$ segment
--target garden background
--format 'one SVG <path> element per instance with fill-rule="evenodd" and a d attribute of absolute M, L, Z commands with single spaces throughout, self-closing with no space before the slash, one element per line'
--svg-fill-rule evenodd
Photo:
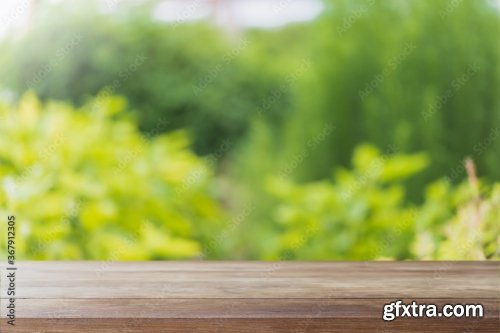
<path fill-rule="evenodd" d="M 47 1 L 20 1 L 11 9 L 1 9 L 4 24 L 23 16 L 26 22 L 14 26 L 0 38 L 0 216 L 16 215 L 19 259 L 44 260 L 54 259 L 137 260 L 176 259 L 342 260 L 405 259 L 498 259 L 500 255 L 500 90 L 499 1 L 480 0 L 382 0 L 329 0 L 314 2 L 317 13 L 308 18 L 282 23 L 284 15 L 299 1 L 258 1 L 273 26 L 244 25 L 231 9 L 238 1 L 187 1 L 183 7 L 174 6 L 168 1 Z M 6 251 L 5 237 L 0 238 L 2 252 Z M 3 236 L 6 223 L 0 225 Z"/>

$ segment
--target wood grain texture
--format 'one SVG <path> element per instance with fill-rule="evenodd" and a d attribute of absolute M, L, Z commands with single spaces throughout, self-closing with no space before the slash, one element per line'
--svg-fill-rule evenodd
<path fill-rule="evenodd" d="M 53 333 L 80 332 L 331 332 L 499 332 L 500 262 L 21 262 L 17 264 L 16 297 L 16 327 L 6 324 L 6 288 L 4 267 L 0 266 L 2 270 L 0 332 L 49 332 Z M 383 305 L 400 299 L 409 304 L 413 299 L 421 304 L 482 304 L 485 308 L 485 318 L 447 318 L 429 319 L 399 318 L 391 322 L 382 321 Z"/>

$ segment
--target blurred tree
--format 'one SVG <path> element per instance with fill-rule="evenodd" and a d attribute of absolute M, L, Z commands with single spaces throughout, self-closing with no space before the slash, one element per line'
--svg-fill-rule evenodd
<path fill-rule="evenodd" d="M 254 47 L 245 36 L 232 40 L 216 29 L 204 24 L 173 23 L 169 24 L 156 21 L 150 17 L 154 3 L 143 6 L 113 8 L 110 12 L 91 2 L 67 5 L 61 4 L 41 6 L 33 22 L 30 32 L 22 36 L 14 36 L 3 43 L 0 58 L 0 83 L 20 94 L 31 88 L 44 100 L 50 99 L 67 100 L 81 105 L 95 95 L 105 96 L 117 94 L 125 96 L 129 101 L 131 109 L 135 110 L 140 129 L 147 133 L 187 128 L 192 138 L 196 152 L 204 154 L 213 153 L 225 141 L 238 141 L 246 132 L 250 118 L 257 114 L 260 104 L 282 83 L 280 77 L 260 68 L 263 61 L 242 55 Z M 286 92 L 282 92 L 284 96 L 270 107 L 264 117 L 279 118 L 287 101 Z M 261 53 L 251 51 L 254 57 L 266 57 Z M 165 119 L 163 125 L 159 125 L 160 119 Z"/>
<path fill-rule="evenodd" d="M 500 20 L 498 8 L 490 1 L 465 0 L 461 1 L 339 1 L 327 1 L 325 13 L 317 24 L 312 58 L 313 72 L 304 83 L 299 98 L 299 104 L 287 127 L 283 143 L 285 154 L 289 158 L 302 149 L 305 141 L 320 130 L 325 123 L 333 123 L 337 129 L 318 146 L 293 174 L 298 180 L 315 180 L 329 176 L 332 165 L 348 165 L 351 152 L 360 142 L 370 142 L 380 147 L 396 146 L 404 152 L 427 151 L 433 166 L 414 180 L 410 192 L 421 192 L 427 182 L 447 174 L 455 182 L 466 176 L 460 162 L 467 156 L 472 156 L 477 162 L 481 174 L 492 179 L 500 179 L 500 116 L 499 89 L 500 77 L 498 37 Z M 452 172 L 458 167 L 460 172 Z"/>

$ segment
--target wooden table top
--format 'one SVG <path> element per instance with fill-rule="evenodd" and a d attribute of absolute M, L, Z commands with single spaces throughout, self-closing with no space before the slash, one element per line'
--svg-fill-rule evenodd
<path fill-rule="evenodd" d="M 1 311 L 0 332 L 58 333 L 79 332 L 261 332 L 499 332 L 500 262 L 208 262 L 157 261 L 153 262 L 18 262 L 16 274 L 16 326 L 7 324 L 7 270 L 1 265 Z M 400 318 L 387 322 L 382 319 L 383 305 L 400 299 L 407 304 L 414 300 L 422 304 L 482 304 L 486 310 L 484 318 Z"/>

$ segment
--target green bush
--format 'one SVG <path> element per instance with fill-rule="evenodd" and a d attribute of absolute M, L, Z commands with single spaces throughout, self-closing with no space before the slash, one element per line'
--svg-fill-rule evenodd
<path fill-rule="evenodd" d="M 407 204 L 405 190 L 400 181 L 421 171 L 428 163 L 427 158 L 423 154 L 409 155 L 383 155 L 372 146 L 366 145 L 358 148 L 353 157 L 353 170 L 338 170 L 332 182 L 328 180 L 296 185 L 279 178 L 272 180 L 268 185 L 269 190 L 281 200 L 273 214 L 273 219 L 279 227 L 279 236 L 275 245 L 262 254 L 265 258 L 310 259 L 349 259 L 362 260 L 383 258 L 406 259 L 412 257 L 409 246 L 414 235 L 415 221 L 415 208 Z"/>
<path fill-rule="evenodd" d="M 14 107 L 0 106 L 0 177 L 3 181 L 0 193 L 0 209 L 2 216 L 17 215 L 17 251 L 19 258 L 34 259 L 75 259 L 126 260 L 180 258 L 191 258 L 203 254 L 209 239 L 221 228 L 222 214 L 210 191 L 212 172 L 206 163 L 189 150 L 185 133 L 179 132 L 149 138 L 141 136 L 133 123 L 125 118 L 123 112 L 125 104 L 123 99 L 115 97 L 99 99 L 100 111 L 95 113 L 89 105 L 77 110 L 65 104 L 51 103 L 44 106 L 32 95 L 27 95 Z M 5 238 L 1 238 L 0 245 L 5 250 Z"/>
<path fill-rule="evenodd" d="M 500 184 L 496 184 L 490 188 L 486 187 L 481 194 L 471 188 L 470 184 L 464 183 L 454 189 L 447 181 L 441 181 L 429 186 L 426 197 L 426 202 L 419 210 L 419 215 L 417 221 L 416 238 L 413 245 L 413 251 L 419 259 L 432 260 L 473 260 L 496 259 L 500 258 Z"/>
<path fill-rule="evenodd" d="M 325 260 L 422 259 L 459 260 L 469 259 L 480 260 L 500 257 L 500 184 L 494 185 L 492 190 L 483 185 L 481 194 L 467 183 L 453 186 L 448 179 L 442 179 L 428 186 L 425 203 L 418 205 L 412 204 L 408 199 L 404 182 L 409 177 L 422 172 L 429 162 L 425 154 L 408 155 L 391 152 L 383 154 L 371 145 L 362 145 L 355 150 L 352 162 L 353 170 L 339 169 L 332 180 L 327 180 L 297 184 L 284 177 L 272 177 L 266 183 L 267 194 L 260 193 L 249 200 L 251 209 L 242 226 L 241 237 L 252 239 L 240 251 L 244 257 L 249 256 L 261 259 L 282 260 L 294 259 L 309 260 Z M 261 241 L 252 238 L 253 233 L 259 235 Z M 267 215 L 260 206 L 266 203 Z"/>

